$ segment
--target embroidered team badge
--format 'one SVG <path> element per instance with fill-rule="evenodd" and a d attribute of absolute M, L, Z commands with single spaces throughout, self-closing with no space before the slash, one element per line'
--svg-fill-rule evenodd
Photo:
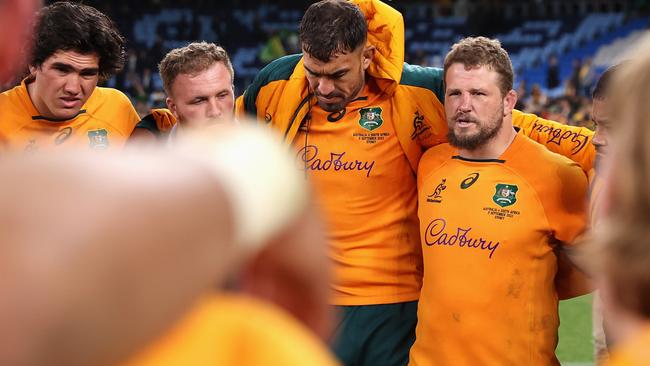
<path fill-rule="evenodd" d="M 382 109 L 379 107 L 373 107 L 369 108 L 363 108 L 359 111 L 360 115 L 359 125 L 368 131 L 372 131 L 382 126 L 383 122 L 382 115 Z"/>
<path fill-rule="evenodd" d="M 515 185 L 505 184 L 496 184 L 496 191 L 494 197 L 493 195 L 493 200 L 498 206 L 505 207 L 513 205 L 516 201 L 516 194 L 519 188 Z"/>
<path fill-rule="evenodd" d="M 108 132 L 104 129 L 99 129 L 97 130 L 91 130 L 87 132 L 90 148 L 94 149 L 101 150 L 107 149 L 109 145 L 108 136 Z"/>

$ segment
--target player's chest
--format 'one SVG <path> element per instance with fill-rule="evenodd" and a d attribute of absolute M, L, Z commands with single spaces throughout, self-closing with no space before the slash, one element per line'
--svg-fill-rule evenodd
<path fill-rule="evenodd" d="M 123 134 L 110 126 L 87 119 L 83 119 L 70 123 L 62 124 L 42 122 L 35 121 L 8 135 L 7 139 L 12 150 L 22 150 L 26 152 L 36 152 L 40 150 L 54 150 L 72 148 L 86 148 L 94 150 L 103 150 L 115 147 L 119 147 L 123 146 L 128 136 L 123 136 Z"/>
<path fill-rule="evenodd" d="M 349 106 L 343 111 L 331 113 L 315 107 L 309 117 L 302 122 L 299 132 L 294 141 L 294 146 L 297 151 L 297 158 L 302 168 L 311 174 L 344 175 L 350 177 L 360 177 L 366 179 L 385 175 L 387 170 L 406 161 L 403 151 L 397 138 L 391 116 L 392 111 L 389 103 L 378 102 Z"/>
<path fill-rule="evenodd" d="M 478 231 L 498 231 L 516 234 L 525 225 L 529 225 L 528 229 L 539 229 L 545 221 L 543 208 L 537 193 L 522 177 L 506 167 L 493 164 L 484 166 L 476 165 L 451 164 L 428 176 L 418 189 L 420 216 L 426 220 L 443 219 L 446 223 L 458 226 L 472 226 Z"/>
<path fill-rule="evenodd" d="M 435 252 L 445 257 L 486 260 L 496 260 L 500 258 L 520 259 L 538 256 L 542 247 L 548 249 L 545 245 L 550 231 L 538 195 L 525 180 L 510 170 L 497 166 L 482 167 L 478 166 L 458 166 L 454 168 L 441 169 L 424 180 L 418 190 L 419 202 L 418 207 L 423 248 L 426 259 L 432 261 L 430 254 Z M 435 260 L 445 260 L 441 257 Z"/>

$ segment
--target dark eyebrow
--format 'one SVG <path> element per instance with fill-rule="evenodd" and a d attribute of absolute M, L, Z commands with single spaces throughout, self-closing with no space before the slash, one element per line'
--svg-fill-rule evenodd
<path fill-rule="evenodd" d="M 340 69 L 331 74 L 333 76 L 338 76 L 346 73 L 351 69 L 347 68 L 342 68 L 344 69 Z"/>
<path fill-rule="evenodd" d="M 69 72 L 72 71 L 79 73 L 83 73 L 94 74 L 100 73 L 98 68 L 88 68 L 78 69 L 69 64 L 60 62 L 54 62 L 50 67 Z"/>
<path fill-rule="evenodd" d="M 345 68 L 341 69 L 329 74 L 321 74 L 313 71 L 307 67 L 303 65 L 306 70 L 311 74 L 317 76 L 336 77 L 348 72 L 350 70 L 349 68 Z"/>
<path fill-rule="evenodd" d="M 309 73 L 315 76 L 320 76 L 322 75 L 318 73 L 314 71 L 313 71 L 307 67 L 305 66 L 304 66 L 305 68 L 308 72 Z"/>

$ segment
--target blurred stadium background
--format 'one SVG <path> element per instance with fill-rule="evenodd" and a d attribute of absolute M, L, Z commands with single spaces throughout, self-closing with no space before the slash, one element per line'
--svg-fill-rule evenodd
<path fill-rule="evenodd" d="M 650 3 L 643 0 L 532 0 L 439 0 L 435 1 L 395 1 L 389 2 L 404 14 L 406 31 L 406 62 L 416 64 L 441 67 L 445 55 L 453 43 L 463 36 L 483 35 L 499 39 L 511 55 L 516 73 L 515 85 L 519 95 L 519 108 L 563 123 L 591 127 L 590 106 L 591 89 L 601 72 L 609 66 L 618 62 L 626 50 L 650 24 Z M 125 92 L 132 100 L 139 113 L 144 116 L 150 108 L 165 106 L 161 80 L 157 73 L 157 64 L 169 49 L 184 45 L 193 40 L 205 40 L 221 44 L 231 55 L 235 71 L 236 95 L 241 94 L 260 68 L 269 62 L 284 55 L 298 52 L 297 24 L 310 1 L 269 0 L 221 0 L 146 0 L 138 2 L 119 0 L 106 1 L 86 0 L 86 4 L 94 6 L 112 17 L 128 40 L 128 60 L 124 71 L 105 83 Z M 564 365 L 588 365 L 593 363 L 591 336 L 591 297 L 587 296 L 562 303 L 559 357 Z M 1 91 L 12 83 L 0 87 Z"/>
<path fill-rule="evenodd" d="M 452 0 L 409 1 L 402 0 L 389 2 L 404 14 L 406 31 L 406 62 L 440 67 L 451 44 L 463 36 L 483 35 L 499 39 L 511 55 L 516 72 L 515 84 L 519 94 L 519 108 L 565 123 L 590 126 L 589 105 L 590 90 L 601 72 L 608 66 L 617 62 L 624 52 L 650 23 L 650 3 L 645 0 Z M 157 73 L 157 64 L 168 50 L 194 40 L 212 41 L 222 45 L 231 55 L 236 74 L 236 95 L 241 94 L 260 68 L 275 58 L 298 51 L 297 26 L 303 12 L 311 2 L 291 0 L 225 0 L 221 1 L 199 0 L 144 0 L 139 2 L 86 0 L 85 3 L 96 7 L 112 17 L 128 40 L 128 60 L 124 71 L 106 83 L 129 94 L 140 113 L 145 113 L 149 108 L 163 106 L 164 100 L 161 81 Z"/>

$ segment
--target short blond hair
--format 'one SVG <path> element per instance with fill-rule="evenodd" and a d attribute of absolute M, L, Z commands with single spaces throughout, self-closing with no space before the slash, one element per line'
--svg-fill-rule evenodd
<path fill-rule="evenodd" d="M 454 44 L 451 48 L 450 52 L 446 55 L 444 63 L 444 76 L 451 65 L 458 63 L 462 64 L 467 68 L 486 66 L 497 72 L 500 76 L 500 81 L 499 88 L 503 96 L 513 89 L 514 77 L 514 73 L 512 63 L 506 50 L 502 48 L 501 43 L 497 40 L 484 37 L 467 37 Z"/>
<path fill-rule="evenodd" d="M 167 53 L 158 66 L 160 76 L 163 82 L 163 86 L 167 94 L 170 95 L 173 83 L 179 74 L 192 74 L 204 71 L 214 64 L 220 62 L 224 63 L 230 74 L 232 83 L 234 80 L 234 70 L 228 54 L 222 47 L 213 43 L 203 42 L 194 42 L 184 47 L 174 49 Z"/>

